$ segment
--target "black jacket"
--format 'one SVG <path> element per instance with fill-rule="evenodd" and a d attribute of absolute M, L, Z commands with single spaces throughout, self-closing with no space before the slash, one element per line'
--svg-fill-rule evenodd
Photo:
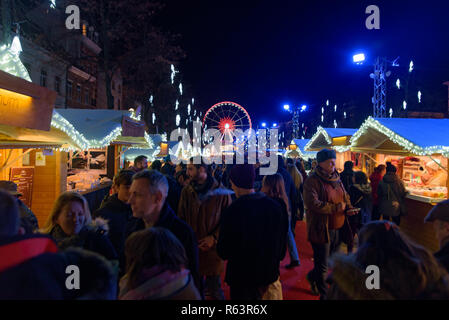
<path fill-rule="evenodd" d="M 225 281 L 231 286 L 244 286 L 251 287 L 267 285 L 277 280 L 279 276 L 279 264 L 285 256 L 288 227 L 288 217 L 286 211 L 282 209 L 280 204 L 261 193 L 255 193 L 240 197 L 231 204 L 222 214 L 220 232 L 217 247 L 218 255 L 224 260 L 228 260 Z"/>
<path fill-rule="evenodd" d="M 346 191 L 347 192 L 349 193 L 350 187 L 353 183 L 354 172 L 351 168 L 351 170 L 345 169 L 340 174 L 340 180 L 341 180 Z"/>
<path fill-rule="evenodd" d="M 190 270 L 196 286 L 200 290 L 202 289 L 198 268 L 199 264 L 198 259 L 198 247 L 197 240 L 193 231 L 190 226 L 176 216 L 170 205 L 166 202 L 162 209 L 158 220 L 154 227 L 162 227 L 171 231 L 183 245 L 188 259 L 188 269 Z M 134 219 L 129 225 L 127 232 L 128 236 L 132 234 L 133 232 L 145 229 L 145 225 L 143 219 Z"/>
<path fill-rule="evenodd" d="M 445 268 L 449 273 L 449 242 L 447 242 L 439 251 L 434 254 L 434 255 L 437 259 Z"/>
<path fill-rule="evenodd" d="M 131 207 L 127 204 L 118 199 L 117 194 L 110 196 L 105 204 L 102 208 L 94 212 L 94 217 L 100 217 L 108 221 L 109 229 L 108 236 L 112 244 L 118 255 L 120 264 L 120 268 L 123 274 L 125 267 L 124 244 L 125 246 L 127 224 L 131 223 L 133 215 Z"/>

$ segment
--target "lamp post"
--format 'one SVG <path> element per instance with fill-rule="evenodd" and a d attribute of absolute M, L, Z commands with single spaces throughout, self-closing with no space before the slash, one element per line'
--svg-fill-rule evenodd
<path fill-rule="evenodd" d="M 386 78 L 391 75 L 391 71 L 387 71 L 387 66 L 390 65 L 394 67 L 398 67 L 397 61 L 399 57 L 393 61 L 389 61 L 383 57 L 377 57 L 374 66 L 374 72 L 370 74 L 370 78 L 374 79 L 374 95 L 372 99 L 373 107 L 373 116 L 376 118 L 383 118 L 387 117 L 386 104 L 386 95 L 387 91 Z M 353 62 L 359 65 L 363 64 L 365 60 L 365 56 L 362 52 L 353 56 Z"/>

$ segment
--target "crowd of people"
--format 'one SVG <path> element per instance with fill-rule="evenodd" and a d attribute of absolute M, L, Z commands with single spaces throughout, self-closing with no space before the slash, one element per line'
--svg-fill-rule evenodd
<path fill-rule="evenodd" d="M 222 279 L 229 285 L 231 300 L 281 300 L 283 296 L 279 268 L 295 268 L 301 265 L 299 257 L 301 246 L 296 240 L 296 222 L 306 220 L 307 238 L 313 250 L 313 268 L 307 275 L 311 293 L 323 299 L 448 299 L 449 292 L 449 201 L 444 201 L 433 208 L 424 221 L 433 224 L 441 249 L 434 255 L 409 239 L 400 231 L 400 218 L 408 213 L 405 205 L 406 189 L 396 174 L 396 167 L 390 163 L 379 165 L 369 177 L 362 171 L 354 171 L 353 162 L 347 161 L 341 174 L 335 168 L 336 154 L 334 150 L 322 149 L 307 174 L 303 160 L 278 158 L 277 173 L 265 176 L 260 175 L 260 164 L 242 164 L 210 165 L 193 161 L 174 165 L 169 157 L 149 163 L 145 156 L 136 157 L 133 166 L 117 173 L 113 180 L 111 192 L 92 213 L 84 197 L 76 192 L 64 192 L 56 200 L 45 224 L 39 228 L 36 217 L 22 202 L 16 184 L 0 180 L 0 299 L 73 299 L 172 300 L 225 300 Z M 383 271 L 379 290 L 370 291 L 365 287 L 366 266 L 376 265 Z M 67 277 L 74 266 L 79 269 L 81 281 Z M 288 253 L 290 263 L 284 266 L 279 265 Z"/>

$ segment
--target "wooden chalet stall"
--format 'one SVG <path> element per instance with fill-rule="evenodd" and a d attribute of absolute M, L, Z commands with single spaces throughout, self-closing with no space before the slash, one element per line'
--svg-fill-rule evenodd
<path fill-rule="evenodd" d="M 358 129 L 344 128 L 324 128 L 320 126 L 317 131 L 310 140 L 304 147 L 304 151 L 319 151 L 324 148 L 331 149 L 335 149 L 337 153 L 336 163 L 336 167 L 339 172 L 343 171 L 345 161 L 353 161 L 355 168 L 360 167 L 362 160 L 360 155 L 351 153 L 349 141 L 351 137 Z"/>
<path fill-rule="evenodd" d="M 139 148 L 148 148 L 149 139 L 145 134 L 143 122 L 131 118 L 131 112 L 115 110 L 67 109 L 58 109 L 56 114 L 57 124 L 65 129 L 81 147 L 76 150 L 68 151 L 67 163 L 68 173 L 66 189 L 79 192 L 85 196 L 88 201 L 91 210 L 97 209 L 105 195 L 110 191 L 113 176 L 125 166 L 123 153 L 130 147 Z"/>
<path fill-rule="evenodd" d="M 315 159 L 316 157 L 316 151 L 307 151 L 305 150 L 305 146 L 309 143 L 310 139 L 293 139 L 288 147 L 286 148 L 285 157 L 296 158 L 300 158 L 304 160 Z"/>
<path fill-rule="evenodd" d="M 424 223 L 424 218 L 435 204 L 447 198 L 447 192 L 449 185 L 447 167 L 448 169 L 449 143 L 449 119 L 422 119 L 400 118 L 373 118 L 369 117 L 351 139 L 351 151 L 363 154 L 367 161 L 363 169 L 369 176 L 372 172 L 374 167 L 380 164 L 385 164 L 388 160 L 398 168 L 397 174 L 404 182 L 409 193 L 406 202 L 409 213 L 401 219 L 401 229 L 410 237 L 417 242 L 431 250 L 437 250 L 438 244 L 431 224 Z"/>
<path fill-rule="evenodd" d="M 56 93 L 46 88 L 39 86 L 19 77 L 0 71 L 0 179 L 13 181 L 18 185 L 18 189 L 23 195 L 21 199 L 35 214 L 41 227 L 43 225 L 52 208 L 54 201 L 61 192 L 65 191 L 67 171 L 67 154 L 61 151 L 61 148 L 79 148 L 78 144 L 65 132 L 55 127 L 52 118 Z"/>

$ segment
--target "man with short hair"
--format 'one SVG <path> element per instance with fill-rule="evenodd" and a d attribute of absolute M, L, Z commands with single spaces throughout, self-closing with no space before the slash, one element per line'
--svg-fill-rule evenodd
<path fill-rule="evenodd" d="M 279 279 L 280 274 L 279 266 L 286 253 L 286 247 L 288 227 L 288 216 L 286 210 L 282 208 L 281 204 L 259 192 L 255 193 L 254 189 L 255 173 L 253 165 L 249 164 L 237 164 L 230 170 L 230 182 L 237 198 L 222 214 L 219 237 L 217 247 L 217 252 L 222 259 L 228 260 L 225 281 L 230 287 L 231 300 L 259 300 L 263 299 L 282 300 L 282 289 Z"/>
<path fill-rule="evenodd" d="M 350 198 L 345 189 L 341 181 L 335 166 L 336 156 L 335 150 L 323 149 L 317 153 L 317 165 L 306 180 L 304 184 L 304 202 L 307 220 L 307 228 L 308 240 L 312 246 L 314 257 L 314 269 L 308 273 L 307 278 L 311 286 L 312 294 L 319 295 L 322 300 L 326 298 L 327 287 L 325 280 L 328 268 L 328 259 L 331 254 L 337 251 L 340 243 L 339 236 L 339 230 L 343 227 L 345 220 L 346 210 L 351 208 Z"/>
<path fill-rule="evenodd" d="M 135 158 L 133 167 L 128 168 L 136 172 L 139 172 L 143 170 L 148 168 L 148 164 L 147 157 L 144 155 L 140 155 Z"/>
<path fill-rule="evenodd" d="M 168 183 L 166 177 L 156 170 L 144 170 L 135 174 L 133 178 L 130 190 L 130 196 L 128 202 L 131 206 L 135 219 L 128 229 L 128 235 L 135 231 L 153 227 L 162 227 L 171 231 L 180 241 L 184 246 L 189 263 L 187 267 L 190 271 L 194 280 L 196 286 L 199 291 L 201 290 L 199 274 L 198 273 L 198 245 L 194 234 L 191 228 L 183 221 L 178 218 L 166 200 L 168 192 Z"/>
<path fill-rule="evenodd" d="M 439 203 L 431 209 L 427 216 L 425 217 L 424 222 L 432 222 L 435 231 L 435 235 L 439 243 L 440 249 L 434 255 L 439 262 L 443 265 L 449 273 L 449 200 L 446 200 Z"/>
<path fill-rule="evenodd" d="M 183 188 L 179 202 L 178 212 L 178 216 L 189 224 L 193 230 L 198 240 L 199 252 L 199 273 L 205 280 L 205 294 L 215 299 L 220 300 L 224 300 L 224 293 L 221 287 L 221 275 L 224 270 L 223 260 L 218 255 L 216 251 L 216 243 L 218 238 L 220 217 L 223 210 L 231 204 L 230 191 L 226 189 L 212 177 L 206 164 L 194 164 L 192 158 L 187 166 L 187 173 L 191 180 L 190 184 Z"/>
<path fill-rule="evenodd" d="M 119 257 L 121 275 L 124 274 L 125 268 L 125 264 L 124 247 L 126 239 L 126 231 L 127 225 L 131 222 L 133 215 L 130 205 L 127 203 L 130 195 L 130 187 L 132 182 L 132 178 L 135 173 L 130 170 L 121 170 L 114 178 L 114 186 L 117 192 L 109 197 L 103 207 L 94 212 L 94 216 L 103 218 L 107 220 L 109 228 L 108 236 Z"/>

